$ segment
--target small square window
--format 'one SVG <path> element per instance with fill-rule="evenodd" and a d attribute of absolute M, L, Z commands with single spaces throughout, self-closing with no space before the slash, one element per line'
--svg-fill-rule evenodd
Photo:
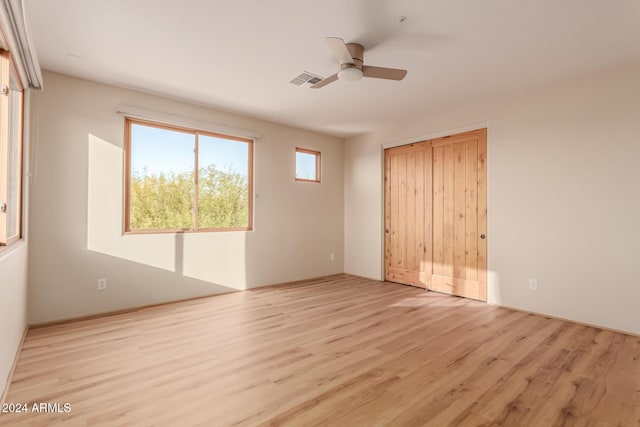
<path fill-rule="evenodd" d="M 320 175 L 321 167 L 320 163 L 321 153 L 317 151 L 301 148 L 296 148 L 296 181 L 316 182 L 320 183 Z"/>

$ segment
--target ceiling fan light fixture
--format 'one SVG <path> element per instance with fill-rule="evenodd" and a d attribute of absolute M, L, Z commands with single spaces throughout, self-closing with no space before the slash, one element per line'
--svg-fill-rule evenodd
<path fill-rule="evenodd" d="M 363 71 L 356 67 L 347 67 L 341 69 L 338 73 L 338 77 L 340 80 L 351 81 L 356 81 L 360 80 L 363 76 Z"/>

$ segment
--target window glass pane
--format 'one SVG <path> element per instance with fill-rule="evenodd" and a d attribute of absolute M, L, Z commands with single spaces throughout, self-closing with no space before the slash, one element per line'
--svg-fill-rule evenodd
<path fill-rule="evenodd" d="M 195 135 L 188 133 L 142 125 L 131 124 L 131 145 L 130 229 L 193 229 L 193 215 L 195 188 L 194 175 L 195 159 L 194 155 L 195 145 Z"/>
<path fill-rule="evenodd" d="M 248 226 L 249 202 L 249 143 L 203 135 L 199 135 L 199 150 L 198 228 L 236 228 Z"/>
<path fill-rule="evenodd" d="M 7 208 L 8 217 L 7 220 L 7 239 L 10 240 L 14 238 L 20 237 L 21 203 L 22 165 L 22 92 L 20 88 L 16 83 L 12 74 L 10 80 L 9 103 L 9 127 L 8 150 L 8 169 Z"/>
<path fill-rule="evenodd" d="M 316 159 L 316 155 L 314 154 L 296 151 L 296 178 L 301 179 L 313 180 L 317 180 Z"/>

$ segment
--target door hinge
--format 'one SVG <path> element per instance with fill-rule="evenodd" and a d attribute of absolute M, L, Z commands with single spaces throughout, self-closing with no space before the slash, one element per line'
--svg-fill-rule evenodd
<path fill-rule="evenodd" d="M 0 94 L 5 95 L 7 95 L 9 92 L 9 88 L 5 85 L 0 85 Z"/>
<path fill-rule="evenodd" d="M 0 203 L 0 213 L 5 213 L 7 210 L 7 204 L 5 203 Z"/>

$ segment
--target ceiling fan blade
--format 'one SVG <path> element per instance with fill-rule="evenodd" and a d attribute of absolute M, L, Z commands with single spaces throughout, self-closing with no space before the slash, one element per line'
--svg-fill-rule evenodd
<path fill-rule="evenodd" d="M 407 70 L 398 69 L 381 67 L 373 66 L 363 66 L 362 70 L 365 77 L 369 77 L 376 78 L 392 80 L 402 80 L 406 76 Z"/>
<path fill-rule="evenodd" d="M 335 37 L 327 37 L 326 41 L 329 47 L 340 64 L 346 63 L 353 64 L 354 60 L 351 55 L 343 39 Z"/>
<path fill-rule="evenodd" d="M 337 72 L 336 74 L 330 76 L 311 86 L 312 89 L 318 89 L 323 87 L 337 80 L 338 78 Z"/>

